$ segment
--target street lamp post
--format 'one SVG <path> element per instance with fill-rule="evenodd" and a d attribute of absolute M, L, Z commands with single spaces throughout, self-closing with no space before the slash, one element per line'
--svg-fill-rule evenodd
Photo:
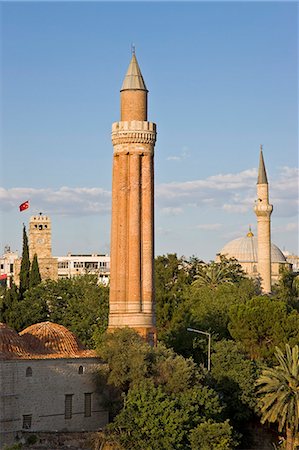
<path fill-rule="evenodd" d="M 187 328 L 187 331 L 205 335 L 208 336 L 208 371 L 210 371 L 211 365 L 211 335 L 210 333 L 195 329 L 191 328 Z"/>

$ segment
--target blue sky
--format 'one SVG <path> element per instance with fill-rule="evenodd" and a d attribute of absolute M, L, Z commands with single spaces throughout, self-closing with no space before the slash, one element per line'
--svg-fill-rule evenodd
<path fill-rule="evenodd" d="M 110 135 L 112 122 L 119 120 L 119 90 L 130 60 L 131 43 L 135 44 L 137 58 L 149 91 L 149 120 L 157 123 L 158 137 L 155 153 L 155 190 L 156 254 L 174 252 L 188 256 L 194 254 L 206 260 L 212 259 L 228 240 L 245 235 L 249 224 L 256 229 L 252 207 L 255 197 L 257 164 L 260 144 L 264 145 L 264 154 L 270 185 L 270 198 L 275 207 L 272 216 L 272 240 L 282 248 L 298 254 L 298 185 L 297 4 L 289 2 L 151 2 L 56 2 L 2 2 L 2 56 L 1 60 L 2 110 L 1 182 L 0 193 L 2 218 L 0 236 L 1 251 L 6 244 L 20 251 L 22 222 L 28 223 L 29 217 L 40 211 L 51 215 L 53 232 L 53 255 L 62 255 L 68 252 L 109 252 L 112 155 Z M 29 199 L 32 207 L 26 212 L 18 213 L 18 204 Z"/>

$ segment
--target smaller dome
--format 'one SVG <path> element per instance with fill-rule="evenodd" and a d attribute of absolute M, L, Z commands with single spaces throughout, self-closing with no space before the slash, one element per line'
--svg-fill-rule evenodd
<path fill-rule="evenodd" d="M 35 324 L 28 327 L 19 333 L 27 344 L 36 354 L 45 355 L 76 356 L 81 355 L 84 351 L 84 347 L 73 333 L 63 326 L 58 324 L 47 321 L 45 322 Z"/>
<path fill-rule="evenodd" d="M 0 360 L 6 359 L 25 358 L 30 358 L 30 351 L 26 343 L 18 333 L 7 325 L 3 323 L 0 323 Z"/>

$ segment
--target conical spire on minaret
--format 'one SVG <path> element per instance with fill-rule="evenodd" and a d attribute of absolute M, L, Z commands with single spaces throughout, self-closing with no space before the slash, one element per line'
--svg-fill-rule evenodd
<path fill-rule="evenodd" d="M 147 91 L 147 89 L 140 69 L 137 60 L 135 53 L 135 49 L 133 49 L 132 53 L 132 57 L 126 74 L 121 88 L 121 91 L 126 90 L 142 90 Z"/>
<path fill-rule="evenodd" d="M 263 153 L 262 149 L 263 149 L 262 145 L 260 145 L 260 157 L 259 162 L 258 177 L 257 184 L 268 184 L 267 176 L 264 162 Z"/>
<path fill-rule="evenodd" d="M 121 89 L 121 121 L 147 121 L 147 98 L 148 92 L 137 61 L 134 48 L 132 52 L 132 57 L 125 77 Z"/>

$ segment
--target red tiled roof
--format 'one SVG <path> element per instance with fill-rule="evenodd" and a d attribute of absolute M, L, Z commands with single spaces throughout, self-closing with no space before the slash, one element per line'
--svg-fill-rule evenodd
<path fill-rule="evenodd" d="M 18 334 L 17 332 L 5 324 L 0 323 L 0 360 L 17 359 L 39 359 L 62 358 L 73 358 L 96 357 L 96 353 L 91 350 L 86 350 L 75 335 L 65 327 L 51 322 L 42 322 L 30 326 Z"/>

